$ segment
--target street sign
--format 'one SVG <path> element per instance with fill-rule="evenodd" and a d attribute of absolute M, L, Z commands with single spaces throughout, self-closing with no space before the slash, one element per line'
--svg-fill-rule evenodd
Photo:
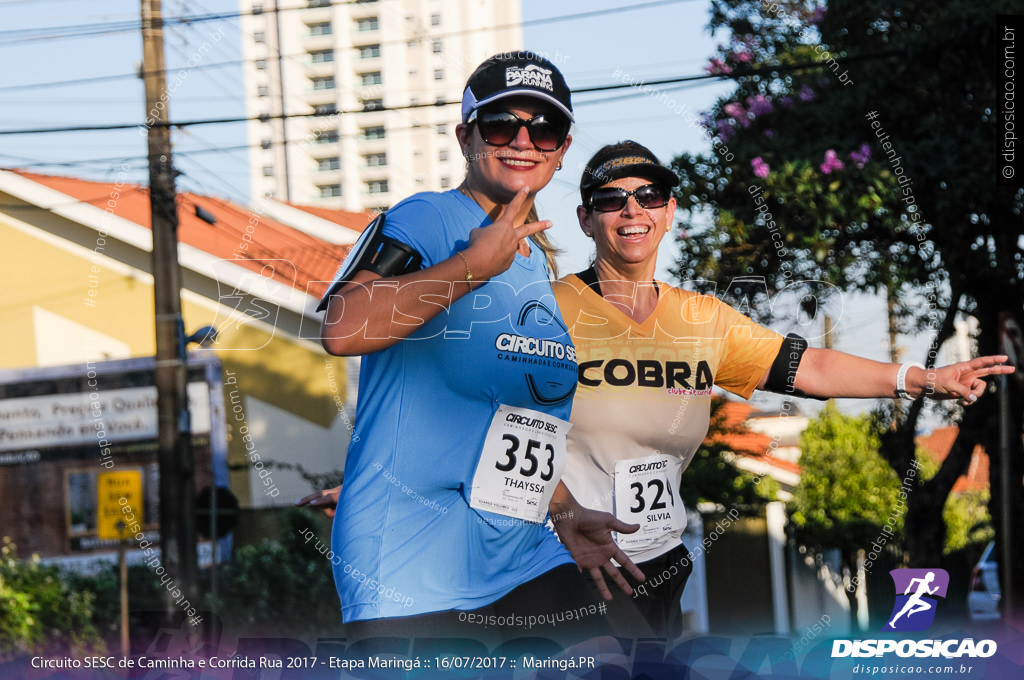
<path fill-rule="evenodd" d="M 126 471 L 102 472 L 97 475 L 97 534 L 100 539 L 109 540 L 116 540 L 130 536 L 129 526 L 135 524 L 142 525 L 143 505 L 142 474 L 137 469 Z"/>
<path fill-rule="evenodd" d="M 211 526 L 215 526 L 216 538 L 223 538 L 237 526 L 239 505 L 237 498 L 228 488 L 218 486 L 213 488 L 207 487 L 198 493 L 196 499 L 196 522 L 197 530 L 203 538 L 211 538 Z M 211 505 L 213 506 L 215 517 L 215 522 L 211 522 Z"/>

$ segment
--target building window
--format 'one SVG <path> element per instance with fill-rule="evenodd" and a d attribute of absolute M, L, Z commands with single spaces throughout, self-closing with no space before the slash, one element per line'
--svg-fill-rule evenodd
<path fill-rule="evenodd" d="M 323 104 L 317 104 L 313 106 L 314 111 L 314 115 L 321 116 L 333 115 L 337 113 L 337 108 L 336 103 L 327 103 Z"/>
<path fill-rule="evenodd" d="M 318 63 L 329 63 L 334 61 L 334 54 L 333 50 L 318 50 L 309 52 L 311 63 L 317 64 Z"/>
<path fill-rule="evenodd" d="M 318 144 L 335 143 L 339 142 L 339 133 L 337 129 L 332 129 L 330 130 L 320 130 L 316 132 L 313 141 Z"/>
<path fill-rule="evenodd" d="M 443 49 L 442 44 L 442 39 L 434 39 L 432 42 L 432 47 L 433 53 L 437 54 L 441 53 Z"/>
<path fill-rule="evenodd" d="M 264 59 L 260 59 L 255 61 L 255 68 L 258 70 L 266 70 L 267 66 L 267 61 Z"/>
<path fill-rule="evenodd" d="M 259 43 L 260 44 L 265 43 L 265 32 L 259 31 L 253 33 L 253 38 L 255 43 Z"/>
<path fill-rule="evenodd" d="M 362 86 L 369 86 L 382 84 L 381 71 L 376 71 L 374 72 L 368 72 L 359 74 Z"/>
<path fill-rule="evenodd" d="M 371 59 L 380 57 L 380 44 L 374 44 L 372 45 L 365 45 L 357 47 L 359 59 Z"/>
<path fill-rule="evenodd" d="M 448 135 L 448 126 L 445 124 L 438 124 L 436 130 L 437 128 L 437 134 L 442 135 Z"/>
<path fill-rule="evenodd" d="M 437 26 L 441 25 L 441 15 L 436 13 L 431 15 L 431 26 Z"/>
<path fill-rule="evenodd" d="M 444 95 L 440 95 L 435 98 L 435 104 L 439 106 L 440 106 L 444 105 L 448 103 L 446 98 Z"/>
<path fill-rule="evenodd" d="M 332 3 L 331 0 L 307 0 L 307 8 L 329 7 Z"/>
<path fill-rule="evenodd" d="M 373 180 L 366 183 L 367 185 L 368 193 L 373 194 L 388 193 L 388 180 Z"/>
<path fill-rule="evenodd" d="M 317 159 L 317 170 L 322 172 L 325 171 L 331 171 L 340 169 L 340 158 L 336 157 L 321 158 Z"/>
<path fill-rule="evenodd" d="M 252 6 L 252 12 L 253 16 L 262 14 L 264 10 L 262 2 L 255 2 Z"/>
<path fill-rule="evenodd" d="M 362 32 L 373 31 L 378 30 L 379 26 L 378 17 L 368 17 L 366 18 L 356 19 L 357 31 Z"/>
<path fill-rule="evenodd" d="M 435 69 L 434 72 L 434 79 L 437 80 L 443 80 L 444 78 L 444 70 L 442 69 Z"/>
<path fill-rule="evenodd" d="M 265 97 L 269 96 L 269 87 L 266 85 L 261 85 L 257 87 L 257 97 Z"/>
<path fill-rule="evenodd" d="M 264 177 L 274 177 L 274 168 L 271 164 L 266 166 L 263 166 L 262 171 Z"/>
<path fill-rule="evenodd" d="M 267 138 L 261 140 L 261 149 L 266 150 L 267 150 L 271 149 L 272 145 L 272 140 L 270 139 L 265 139 Z"/>
<path fill-rule="evenodd" d="M 446 177 L 441 177 L 440 182 L 440 186 L 445 189 L 450 188 L 451 183 L 449 177 L 445 176 Z"/>
<path fill-rule="evenodd" d="M 332 27 L 331 22 L 318 22 L 307 24 L 310 36 L 325 36 L 332 35 Z"/>
<path fill-rule="evenodd" d="M 368 111 L 379 110 L 384 108 L 383 99 L 381 98 L 376 98 L 372 99 L 363 100 L 363 110 Z"/>
<path fill-rule="evenodd" d="M 367 167 L 383 167 L 387 165 L 387 157 L 386 153 L 372 153 L 364 156 Z"/>
<path fill-rule="evenodd" d="M 443 162 L 443 161 L 447 161 L 449 158 L 449 151 L 445 149 L 439 151 L 439 160 Z"/>
<path fill-rule="evenodd" d="M 320 198 L 327 198 L 340 197 L 342 193 L 340 184 L 329 184 L 325 185 L 318 185 L 319 195 Z"/>
<path fill-rule="evenodd" d="M 385 139 L 385 130 L 384 126 L 373 126 L 362 129 L 362 138 L 366 140 Z"/>
<path fill-rule="evenodd" d="M 328 76 L 324 77 L 315 77 L 311 79 L 314 90 L 330 90 L 335 88 L 335 78 L 332 76 Z"/>

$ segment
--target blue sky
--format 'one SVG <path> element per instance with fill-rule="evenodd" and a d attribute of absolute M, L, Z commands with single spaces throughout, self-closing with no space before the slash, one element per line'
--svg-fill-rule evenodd
<path fill-rule="evenodd" d="M 0 0 L 0 58 L 19 67 L 7 70 L 0 84 L 0 130 L 56 126 L 138 122 L 144 113 L 142 82 L 133 77 L 93 82 L 89 78 L 135 73 L 141 60 L 141 36 L 133 30 L 76 38 L 24 40 L 23 28 L 135 21 L 139 10 L 138 2 L 75 2 L 71 0 Z M 648 80 L 701 73 L 714 44 L 706 29 L 708 5 L 704 0 L 664 2 L 653 8 L 624 10 L 621 2 L 523 0 L 525 46 L 556 59 L 573 89 L 621 82 L 624 77 Z M 708 145 L 700 133 L 663 101 L 630 89 L 576 96 L 577 124 L 565 168 L 543 194 L 540 203 L 542 215 L 555 221 L 555 239 L 567 249 L 563 267 L 572 271 L 587 266 L 590 244 L 579 235 L 574 212 L 579 171 L 592 153 L 604 143 L 630 137 L 651 147 L 664 161 L 684 150 L 702 150 Z M 169 26 L 165 40 L 169 72 L 181 68 L 204 42 L 214 43 L 197 68 L 190 70 L 170 102 L 172 120 L 244 116 L 240 65 L 206 68 L 209 64 L 240 60 L 238 20 L 234 19 Z M 145 180 L 145 139 L 135 130 L 0 137 L 0 165 L 34 167 L 47 172 L 75 174 L 100 179 L 114 177 L 126 161 L 133 166 L 133 180 Z M 247 153 L 243 150 L 195 154 L 201 148 L 245 145 L 244 123 L 192 127 L 173 133 L 181 188 L 243 200 L 248 196 Z M 728 85 L 711 81 L 702 81 L 666 92 L 678 106 L 694 114 L 707 107 Z M 237 4 L 229 0 L 164 0 L 164 17 L 237 11 Z M 543 18 L 596 12 L 603 14 L 545 24 Z M 666 240 L 661 259 L 664 269 L 673 259 L 671 239 Z M 65 168 L 34 165 L 39 161 L 76 163 Z M 30 86 L 63 81 L 87 81 L 38 89 Z"/>
<path fill-rule="evenodd" d="M 0 0 L 0 60 L 7 66 L 0 81 L 0 130 L 56 126 L 139 122 L 144 116 L 142 81 L 132 77 L 90 82 L 95 77 L 134 74 L 141 63 L 141 37 L 135 29 L 71 39 L 25 38 L 23 29 L 138 21 L 138 1 Z M 554 59 L 574 89 L 638 80 L 648 81 L 701 73 L 718 41 L 707 30 L 709 3 L 705 0 L 681 0 L 638 9 L 610 0 L 522 0 L 525 47 Z M 587 267 L 593 248 L 579 231 L 575 215 L 579 172 L 592 153 L 605 143 L 631 138 L 648 146 L 665 161 L 684 151 L 705 151 L 710 147 L 704 135 L 676 111 L 699 114 L 730 88 L 728 83 L 703 80 L 664 90 L 677 106 L 631 89 L 577 95 L 574 100 L 577 122 L 564 168 L 539 197 L 540 215 L 554 221 L 552 237 L 566 251 L 560 262 L 563 273 Z M 164 38 L 169 72 L 181 68 L 204 42 L 214 43 L 197 68 L 190 69 L 169 103 L 173 120 L 244 116 L 239 64 L 210 68 L 206 65 L 240 60 L 238 19 L 171 26 Z M 0 135 L 0 167 L 18 166 L 97 179 L 113 179 L 127 162 L 131 180 L 146 182 L 145 139 L 136 129 L 110 132 L 83 132 L 22 136 Z M 246 201 L 249 196 L 245 149 L 201 153 L 201 149 L 246 145 L 243 123 L 191 127 L 174 133 L 179 188 Z M 880 359 L 885 357 L 884 307 L 879 300 L 845 295 L 842 300 L 837 347 Z M 238 11 L 234 0 L 163 0 L 164 17 Z M 659 275 L 664 279 L 675 257 L 675 239 L 664 239 L 659 258 Z M 925 338 L 913 339 L 908 359 L 924 355 Z M 591 16 L 545 24 L 542 19 L 583 13 Z M 33 165 L 39 161 L 72 163 L 63 167 Z M 74 83 L 44 88 L 32 86 L 63 81 Z M 867 403 L 844 405 L 858 410 Z"/>

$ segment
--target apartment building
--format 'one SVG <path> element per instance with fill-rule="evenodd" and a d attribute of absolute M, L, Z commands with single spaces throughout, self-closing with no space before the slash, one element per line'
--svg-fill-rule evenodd
<path fill-rule="evenodd" d="M 249 123 L 251 193 L 297 203 L 313 203 L 353 211 L 385 209 L 412 192 L 452 188 L 460 182 L 466 167 L 453 131 L 459 119 L 459 103 L 466 79 L 478 63 L 494 53 L 522 48 L 521 9 L 519 0 L 498 3 L 484 0 L 240 0 L 247 115 L 262 118 Z"/>

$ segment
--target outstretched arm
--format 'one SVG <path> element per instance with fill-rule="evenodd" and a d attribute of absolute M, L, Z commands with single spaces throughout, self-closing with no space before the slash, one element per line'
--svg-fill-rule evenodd
<path fill-rule="evenodd" d="M 824 398 L 897 398 L 897 376 L 901 365 L 875 361 L 833 350 L 808 348 L 801 359 L 793 385 L 799 395 Z M 1004 354 L 976 358 L 971 360 L 931 369 L 912 367 L 906 372 L 905 391 L 914 398 L 922 396 L 935 400 L 962 399 L 964 406 L 973 403 L 985 390 L 984 377 L 1014 373 L 1014 367 L 1005 365 L 1007 358 Z M 768 378 L 767 372 L 757 387 L 764 388 Z"/>

